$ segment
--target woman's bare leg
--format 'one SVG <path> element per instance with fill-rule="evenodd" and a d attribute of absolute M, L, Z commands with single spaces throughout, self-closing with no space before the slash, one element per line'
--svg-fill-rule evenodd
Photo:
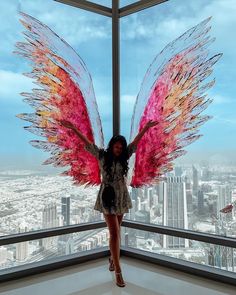
<path fill-rule="evenodd" d="M 118 220 L 119 224 L 120 225 L 121 225 L 124 214 L 120 214 L 122 215 L 117 215 Z"/>
<path fill-rule="evenodd" d="M 118 216 L 117 214 L 117 218 L 118 220 L 119 226 L 121 226 L 122 221 L 124 214 L 119 214 Z M 120 246 L 121 244 L 121 235 L 120 236 Z M 121 234 L 121 228 L 121 227 L 119 227 L 120 231 Z M 111 254 L 111 258 L 112 260 L 112 256 Z"/>
<path fill-rule="evenodd" d="M 113 214 L 104 214 L 104 218 L 107 224 L 109 231 L 110 236 L 109 239 L 109 244 L 110 250 L 112 257 L 115 269 L 116 272 L 120 272 L 121 270 L 119 258 L 120 258 L 120 225 L 117 216 Z"/>
<path fill-rule="evenodd" d="M 120 246 L 121 244 L 121 225 L 124 214 L 120 214 L 122 215 L 117 215 L 117 217 L 119 225 L 120 240 Z M 119 258 L 120 256 L 120 250 L 119 252 Z"/>

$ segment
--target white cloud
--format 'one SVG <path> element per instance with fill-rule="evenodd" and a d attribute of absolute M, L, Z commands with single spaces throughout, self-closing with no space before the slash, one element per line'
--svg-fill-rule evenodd
<path fill-rule="evenodd" d="M 132 15 L 126 18 L 122 19 L 122 35 L 123 40 L 142 40 L 146 50 L 152 50 L 153 46 L 158 46 L 159 50 L 164 46 L 178 37 L 186 31 L 208 17 L 212 16 L 211 24 L 212 26 L 211 35 L 216 37 L 216 43 L 217 51 L 224 52 L 225 55 L 234 56 L 234 50 L 231 49 L 235 46 L 235 42 L 234 31 L 231 29 L 236 27 L 236 4 L 235 0 L 200 1 L 175 1 L 173 0 L 159 6 L 153 7 L 137 14 Z"/>
<path fill-rule="evenodd" d="M 59 35 L 64 38 L 66 42 L 72 46 L 84 42 L 95 39 L 107 39 L 111 37 L 109 33 L 110 31 L 110 27 L 111 23 L 108 25 L 106 20 L 104 18 L 104 23 L 98 16 L 90 17 L 86 15 L 82 15 L 85 13 L 82 11 L 75 11 L 76 13 L 71 12 L 69 16 L 67 11 L 64 11 L 55 10 L 49 13 L 49 12 L 40 13 L 37 17 L 40 21 L 46 24 L 52 29 Z M 57 20 L 60 19 L 60 22 Z"/>
<path fill-rule="evenodd" d="M 29 0 L 22 1 L 21 10 L 26 13 L 34 17 L 46 25 L 73 47 L 74 46 L 86 42 L 96 40 L 102 40 L 111 39 L 111 23 L 110 19 L 102 16 L 79 9 L 53 1 L 44 1 L 46 5 L 41 5 L 42 1 L 40 0 L 29 1 Z M 9 54 L 14 48 L 15 41 L 22 41 L 23 35 L 19 33 L 22 32 L 26 29 L 19 22 L 20 17 L 17 12 L 17 1 L 0 1 L 0 16 L 1 22 L 0 31 L 1 37 L 0 50 L 1 54 Z"/>
<path fill-rule="evenodd" d="M 100 15 L 83 10 L 60 3 L 52 1 L 47 3 L 47 9 L 41 6 L 41 0 L 34 0 L 33 2 L 29 1 L 24 5 L 22 5 L 22 10 L 29 14 L 48 26 L 67 42 L 71 45 L 79 44 L 86 41 L 94 39 L 104 39 L 111 38 L 111 22 L 109 18 L 100 16 Z M 35 3 L 38 2 L 38 5 Z"/>

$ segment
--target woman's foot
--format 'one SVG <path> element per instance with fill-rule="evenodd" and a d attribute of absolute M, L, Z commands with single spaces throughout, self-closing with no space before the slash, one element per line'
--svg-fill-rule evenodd
<path fill-rule="evenodd" d="M 120 287 L 124 287 L 125 285 L 125 283 L 122 276 L 122 272 L 121 271 L 119 272 L 115 272 L 116 278 L 116 285 Z"/>
<path fill-rule="evenodd" d="M 111 257 L 109 257 L 109 264 L 110 262 L 109 269 L 110 271 L 114 271 L 114 265 L 113 261 Z"/>

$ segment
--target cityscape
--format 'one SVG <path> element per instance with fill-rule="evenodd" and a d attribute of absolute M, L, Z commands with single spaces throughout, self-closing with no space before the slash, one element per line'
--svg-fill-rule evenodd
<path fill-rule="evenodd" d="M 162 181 L 155 185 L 137 189 L 129 186 L 129 190 L 133 206 L 128 213 L 124 214 L 124 219 L 207 233 L 233 237 L 236 237 L 236 212 L 235 207 L 228 213 L 219 212 L 222 208 L 236 201 L 236 166 L 210 166 L 206 163 L 193 165 L 181 165 L 175 166 L 174 170 L 166 174 Z M 1 170 L 0 175 L 1 215 L 1 236 L 43 229 L 103 220 L 103 214 L 93 209 L 99 187 L 85 187 L 73 185 L 71 178 L 52 173 L 46 173 L 41 171 L 21 170 Z M 121 246 L 136 248 L 158 254 L 170 256 L 235 272 L 236 268 L 236 249 L 186 239 L 122 227 L 121 232 Z M 107 228 L 93 230 L 24 242 L 11 245 L 0 246 L 0 265 L 2 269 L 48 259 L 62 255 L 67 255 L 100 247 L 108 246 L 109 240 L 109 233 Z"/>
<path fill-rule="evenodd" d="M 1 135 L 0 156 L 0 234 L 2 241 L 0 248 L 1 295 L 25 294 L 107 294 L 119 292 L 115 283 L 122 283 L 122 272 L 127 286 L 123 293 L 136 294 L 176 294 L 235 294 L 236 262 L 236 182 L 235 131 L 236 127 L 235 106 L 236 75 L 234 41 L 234 28 L 236 24 L 236 1 L 230 0 L 149 0 L 145 1 L 129 0 L 72 0 L 59 0 L 29 0 L 0 1 L 1 26 L 0 91 L 0 131 Z M 165 174 L 158 183 L 140 188 L 128 186 L 132 207 L 124 216 L 121 226 L 121 274 L 115 266 L 112 274 L 109 246 L 109 232 L 102 213 L 93 209 L 100 186 L 90 187 L 75 185 L 73 178 L 59 173 L 69 171 L 73 166 L 80 176 L 84 173 L 83 167 L 78 170 L 74 161 L 60 162 L 70 154 L 69 139 L 64 149 L 65 157 L 56 157 L 55 150 L 49 155 L 49 142 L 56 148 L 55 128 L 50 129 L 50 100 L 58 106 L 60 97 L 64 97 L 70 107 L 61 112 L 62 118 L 67 117 L 67 109 L 75 122 L 82 115 L 78 127 L 84 135 L 93 135 L 93 140 L 101 147 L 107 147 L 112 136 L 119 133 L 124 136 L 129 144 L 143 124 L 149 111 L 152 119 L 162 119 L 163 110 L 174 112 L 165 122 L 178 115 L 180 125 L 172 126 L 165 131 L 187 131 L 186 137 L 176 135 L 177 142 L 184 140 L 186 149 L 177 152 L 173 162 L 168 164 Z M 20 11 L 34 18 L 46 26 L 40 28 L 20 20 Z M 200 34 L 198 29 L 190 30 L 207 19 L 209 27 L 204 30 L 202 42 L 198 42 Z M 155 141 L 161 142 L 161 136 L 158 131 L 153 137 L 149 149 L 151 159 L 157 158 L 150 150 L 155 149 Z M 191 133 L 197 131 L 193 123 L 200 122 L 199 137 L 193 144 Z M 142 156 L 138 157 L 148 176 L 153 176 L 143 160 L 145 149 L 141 148 Z M 88 116 L 93 129 L 88 132 L 83 127 L 82 120 Z M 51 132 L 46 141 L 42 141 L 47 129 Z M 167 156 L 160 164 L 172 159 L 171 155 Z M 218 63 L 212 56 L 222 55 Z M 81 111 L 85 103 L 89 112 Z M 180 104 L 184 111 L 176 112 Z M 102 141 L 96 133 L 102 131 Z M 50 31 L 55 32 L 57 38 L 51 36 Z M 51 165 L 54 158 L 59 165 Z M 172 145 L 173 139 L 164 141 Z M 43 153 L 39 146 L 47 147 Z M 93 92 L 96 102 L 92 104 Z M 40 129 L 35 128 L 41 120 Z M 69 164 L 68 171 L 63 164 Z M 95 115 L 97 109 L 100 119 Z M 204 121 L 209 115 L 210 121 Z"/>

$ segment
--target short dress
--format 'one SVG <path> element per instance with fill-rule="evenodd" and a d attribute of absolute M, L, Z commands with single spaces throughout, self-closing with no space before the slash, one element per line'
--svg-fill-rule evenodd
<path fill-rule="evenodd" d="M 104 150 L 103 148 L 99 148 L 94 142 L 89 144 L 85 144 L 84 148 L 98 159 L 99 163 L 100 170 L 102 175 L 102 178 L 100 187 L 94 207 L 93 209 L 101 212 L 105 214 L 114 214 L 118 215 L 123 214 L 129 212 L 129 209 L 132 208 L 132 203 L 128 189 L 126 181 L 126 177 L 122 173 L 122 166 L 119 161 L 114 161 L 111 168 L 111 172 L 113 176 L 113 181 L 109 181 L 109 176 L 103 168 L 104 160 L 103 152 L 101 153 L 99 158 L 99 152 Z M 112 185 L 114 189 L 116 197 L 115 198 L 115 207 L 113 207 L 109 210 L 103 207 L 102 200 L 102 195 L 103 191 L 106 182 Z M 133 144 L 129 144 L 127 147 L 128 151 L 128 158 L 137 150 L 137 146 Z"/>

